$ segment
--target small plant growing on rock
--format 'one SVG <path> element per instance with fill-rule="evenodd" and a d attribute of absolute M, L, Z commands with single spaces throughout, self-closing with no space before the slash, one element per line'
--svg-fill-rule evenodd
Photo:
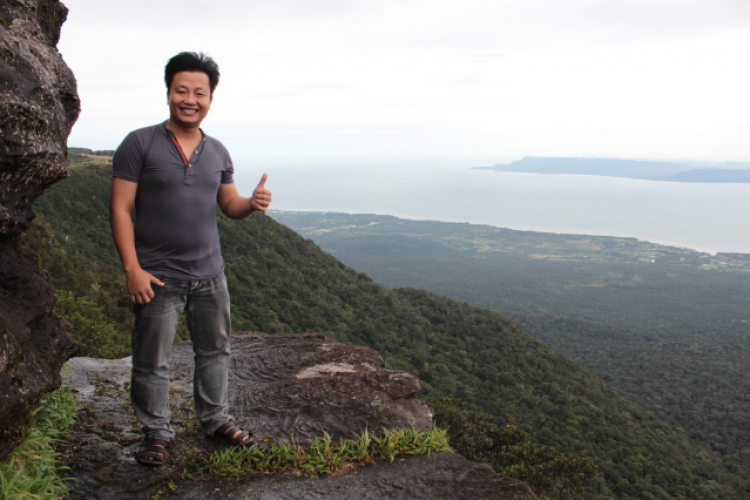
<path fill-rule="evenodd" d="M 78 405 L 71 391 L 67 389 L 60 389 L 44 396 L 32 416 L 26 439 L 10 453 L 4 462 L 0 462 L 0 498 L 7 500 L 25 499 L 29 498 L 54 499 L 66 496 L 69 490 L 63 479 L 58 474 L 53 445 L 65 434 L 74 421 Z"/>
<path fill-rule="evenodd" d="M 340 439 L 336 441 L 327 433 L 317 437 L 307 447 L 294 443 L 285 443 L 266 448 L 256 445 L 226 449 L 214 454 L 198 467 L 194 472 L 185 474 L 185 478 L 193 478 L 212 475 L 233 476 L 254 473 L 295 473 L 301 475 L 314 477 L 319 475 L 336 473 L 346 469 L 382 460 L 393 461 L 398 455 L 411 454 L 428 454 L 432 452 L 451 451 L 447 440 L 446 431 L 437 428 L 423 429 L 411 428 L 393 430 L 383 429 L 379 435 L 371 434 L 366 430 L 355 439 Z"/>

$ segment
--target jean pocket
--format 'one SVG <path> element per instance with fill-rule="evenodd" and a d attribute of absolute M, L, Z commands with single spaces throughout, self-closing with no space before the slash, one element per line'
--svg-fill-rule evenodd
<path fill-rule="evenodd" d="M 173 278 L 172 278 L 164 276 L 156 276 L 157 279 L 163 283 L 163 286 L 161 287 L 157 285 L 154 286 L 154 288 L 162 288 L 167 285 L 176 281 L 178 281 Z"/>

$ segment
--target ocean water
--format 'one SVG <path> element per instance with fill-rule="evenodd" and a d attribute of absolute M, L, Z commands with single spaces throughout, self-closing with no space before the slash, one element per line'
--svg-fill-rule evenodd
<path fill-rule="evenodd" d="M 273 209 L 295 211 L 321 211 L 382 214 L 414 219 L 478 223 L 513 229 L 560 233 L 635 237 L 641 240 L 713 253 L 722 252 L 750 253 L 750 184 L 709 184 L 660 182 L 595 176 L 500 173 L 463 167 L 406 164 L 380 166 L 368 165 L 345 167 L 269 168 L 268 188 L 274 192 Z M 242 194 L 251 192 L 262 172 L 251 173 L 237 167 L 237 184 Z"/>

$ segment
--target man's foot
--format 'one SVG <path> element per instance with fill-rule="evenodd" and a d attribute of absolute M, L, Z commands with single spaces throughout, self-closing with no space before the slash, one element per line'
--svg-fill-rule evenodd
<path fill-rule="evenodd" d="M 169 456 L 167 449 L 169 442 L 165 440 L 153 438 L 146 438 L 143 442 L 136 456 L 136 460 L 141 464 L 153 466 L 159 466 L 163 464 L 165 459 Z"/>
<path fill-rule="evenodd" d="M 218 430 L 214 432 L 213 437 L 218 438 L 234 446 L 246 446 L 250 445 L 254 442 L 250 433 L 243 430 L 235 424 L 231 422 L 227 422 L 221 426 Z"/>

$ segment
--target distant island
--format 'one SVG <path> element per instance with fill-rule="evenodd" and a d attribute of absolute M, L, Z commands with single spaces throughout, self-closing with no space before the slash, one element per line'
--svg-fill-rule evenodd
<path fill-rule="evenodd" d="M 529 156 L 517 161 L 486 167 L 474 167 L 477 169 L 501 172 L 518 172 L 548 174 L 563 174 L 620 177 L 655 181 L 709 183 L 750 183 L 750 163 L 711 163 L 669 162 L 592 158 L 539 157 Z"/>

